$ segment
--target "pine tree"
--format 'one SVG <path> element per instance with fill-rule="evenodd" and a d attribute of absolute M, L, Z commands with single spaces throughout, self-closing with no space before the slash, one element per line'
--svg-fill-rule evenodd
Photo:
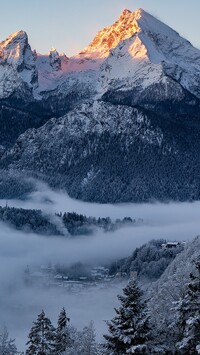
<path fill-rule="evenodd" d="M 82 332 L 77 330 L 75 327 L 71 326 L 69 326 L 70 340 L 71 338 L 70 346 L 68 347 L 67 348 L 64 354 L 67 355 L 82 355 Z"/>
<path fill-rule="evenodd" d="M 87 327 L 86 325 L 83 329 L 82 334 L 82 349 L 81 354 L 84 355 L 97 355 L 98 350 L 97 349 L 97 345 L 95 341 L 96 336 L 93 322 L 91 321 Z"/>
<path fill-rule="evenodd" d="M 95 342 L 95 332 L 93 324 L 93 322 L 90 322 L 89 325 L 84 327 L 82 331 L 77 330 L 77 329 L 72 326 L 69 327 L 69 330 L 71 342 L 69 346 L 64 353 L 66 355 L 102 355 L 106 352 L 102 351 L 105 349 Z"/>
<path fill-rule="evenodd" d="M 26 352 L 26 355 L 52 355 L 55 349 L 55 328 L 53 327 L 49 318 L 47 318 L 44 311 L 43 311 L 38 315 L 37 320 L 34 324 L 28 336 L 29 340 L 27 343 L 29 346 Z"/>
<path fill-rule="evenodd" d="M 60 313 L 58 319 L 58 323 L 56 331 L 55 342 L 55 354 L 57 355 L 61 354 L 70 346 L 72 341 L 71 341 L 68 324 L 70 320 L 71 319 L 67 317 L 66 313 L 65 308 L 63 308 Z"/>
<path fill-rule="evenodd" d="M 190 283 L 188 284 L 188 288 L 187 293 L 183 300 L 180 300 L 178 308 L 178 321 L 177 323 L 180 330 L 180 336 L 181 340 L 177 344 L 177 350 L 178 354 L 190 355 L 200 354 L 200 257 L 195 260 L 196 273 L 190 273 Z"/>
<path fill-rule="evenodd" d="M 2 331 L 0 333 L 0 354 L 3 355 L 14 355 L 18 354 L 17 347 L 16 349 L 15 341 L 13 339 L 9 339 L 9 337 L 8 332 L 6 327 L 4 327 Z"/>
<path fill-rule="evenodd" d="M 108 325 L 110 335 L 103 335 L 107 342 L 106 342 L 105 346 L 109 354 L 115 355 L 136 354 L 146 354 L 148 350 L 146 344 L 149 339 L 150 328 L 149 323 L 149 319 L 146 312 L 146 304 L 143 300 L 143 292 L 139 288 L 134 280 L 131 280 L 128 284 L 123 290 L 124 296 L 117 296 L 121 303 L 121 306 L 117 309 L 115 309 L 116 315 L 111 321 L 107 323 Z"/>

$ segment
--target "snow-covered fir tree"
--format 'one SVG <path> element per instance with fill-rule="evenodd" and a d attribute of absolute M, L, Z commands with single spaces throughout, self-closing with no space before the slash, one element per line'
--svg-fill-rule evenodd
<path fill-rule="evenodd" d="M 115 309 L 116 315 L 111 321 L 107 323 L 109 330 L 110 335 L 104 335 L 106 342 L 105 347 L 109 355 L 141 354 L 148 354 L 148 346 L 147 344 L 150 337 L 150 331 L 149 320 L 146 309 L 146 304 L 143 300 L 143 293 L 137 285 L 136 280 L 131 280 L 128 284 L 123 290 L 124 295 L 118 296 L 121 306 L 117 309 Z"/>
<path fill-rule="evenodd" d="M 200 354 L 200 255 L 195 261 L 196 273 L 190 273 L 190 281 L 188 285 L 187 293 L 183 300 L 180 300 L 179 304 L 177 308 L 178 312 L 178 324 L 180 331 L 180 340 L 177 344 L 177 353 L 183 355 L 193 355 Z"/>
<path fill-rule="evenodd" d="M 72 343 L 72 340 L 70 336 L 69 326 L 68 325 L 70 320 L 71 319 L 67 317 L 66 313 L 65 308 L 63 308 L 60 313 L 58 318 L 58 322 L 56 331 L 55 340 L 55 354 L 58 355 L 63 354 L 67 348 L 68 347 L 70 347 Z"/>
<path fill-rule="evenodd" d="M 95 331 L 94 327 L 93 322 L 90 322 L 89 325 L 84 327 L 82 331 L 78 330 L 74 327 L 73 326 L 69 326 L 69 330 L 71 342 L 71 345 L 68 347 L 64 353 L 66 355 L 103 355 L 104 353 L 103 349 L 100 345 L 95 342 Z"/>
<path fill-rule="evenodd" d="M 53 327 L 49 318 L 47 318 L 44 311 L 42 311 L 38 316 L 36 321 L 31 329 L 29 334 L 28 337 L 29 339 L 27 343 L 28 347 L 26 351 L 26 355 L 50 355 L 54 354 L 55 348 L 55 328 Z"/>
<path fill-rule="evenodd" d="M 83 329 L 82 334 L 82 350 L 81 354 L 84 355 L 97 355 L 98 351 L 97 346 L 95 339 L 96 339 L 95 331 L 93 322 L 91 321 L 87 327 L 86 325 Z"/>
<path fill-rule="evenodd" d="M 74 326 L 69 326 L 69 330 L 71 342 L 71 344 L 69 348 L 68 346 L 64 354 L 67 355 L 82 355 L 82 332 L 77 330 Z"/>
<path fill-rule="evenodd" d="M 6 327 L 4 327 L 0 332 L 0 355 L 14 355 L 19 354 L 17 350 L 17 348 L 15 344 L 15 340 L 14 339 L 10 339 L 9 336 L 8 332 Z"/>

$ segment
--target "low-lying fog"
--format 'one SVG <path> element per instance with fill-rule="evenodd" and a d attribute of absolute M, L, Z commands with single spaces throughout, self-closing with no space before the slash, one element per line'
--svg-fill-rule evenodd
<path fill-rule="evenodd" d="M 118 218 L 131 217 L 137 219 L 142 218 L 144 223 L 136 226 L 123 228 L 111 233 L 104 233 L 99 231 L 94 235 L 82 238 L 67 239 L 55 237 L 47 237 L 16 231 L 1 223 L 0 232 L 0 325 L 7 325 L 10 336 L 16 338 L 16 343 L 20 350 L 24 350 L 27 335 L 38 313 L 43 309 L 55 325 L 57 316 L 61 308 L 65 307 L 71 319 L 71 323 L 79 328 L 88 324 L 90 320 L 94 320 L 99 341 L 102 339 L 102 335 L 106 330 L 105 319 L 111 319 L 114 313 L 113 308 L 117 303 L 116 295 L 121 293 L 122 284 L 116 284 L 111 287 L 101 289 L 97 288 L 86 290 L 79 295 L 67 293 L 63 288 L 51 288 L 47 290 L 39 287 L 26 287 L 23 280 L 24 271 L 27 265 L 32 268 L 50 263 L 60 263 L 68 265 L 77 262 L 104 264 L 111 261 L 115 261 L 132 253 L 135 248 L 152 239 L 163 238 L 173 241 L 189 241 L 199 234 L 200 228 L 200 202 L 191 203 L 147 204 L 134 204 L 106 205 L 87 203 L 74 200 L 68 197 L 66 193 L 53 191 L 43 184 L 38 184 L 38 191 L 32 194 L 27 201 L 9 200 L 7 205 L 16 207 L 41 209 L 45 212 L 70 212 L 74 211 L 88 216 Z M 6 206 L 6 200 L 0 200 L 0 206 Z"/>

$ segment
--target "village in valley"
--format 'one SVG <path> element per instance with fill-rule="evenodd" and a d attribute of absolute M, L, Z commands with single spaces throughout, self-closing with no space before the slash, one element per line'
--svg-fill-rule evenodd
<path fill-rule="evenodd" d="M 36 285 L 42 287 L 58 287 L 63 288 L 67 291 L 75 292 L 79 292 L 82 290 L 87 289 L 91 287 L 97 287 L 97 286 L 101 288 L 108 287 L 109 284 L 118 283 L 121 281 L 128 280 L 130 276 L 135 278 L 137 278 L 137 273 L 133 272 L 129 275 L 126 273 L 121 271 L 116 273 L 117 274 L 110 275 L 110 269 L 103 266 L 96 266 L 92 267 L 90 271 L 84 272 L 81 274 L 77 272 L 76 267 L 79 268 L 79 265 L 75 266 L 75 271 L 73 276 L 71 273 L 63 272 L 58 272 L 56 265 L 51 265 L 47 266 L 42 266 L 37 270 L 31 270 L 28 265 L 24 273 L 24 281 L 27 286 L 31 286 Z"/>
<path fill-rule="evenodd" d="M 128 279 L 130 276 L 123 272 L 119 272 L 114 275 L 109 275 L 109 268 L 102 266 L 96 266 L 91 269 L 90 273 L 85 274 L 84 272 L 82 276 L 79 275 L 75 276 L 68 276 L 67 273 L 58 273 L 55 265 L 51 265 L 47 266 L 41 266 L 39 270 L 30 270 L 28 265 L 24 273 L 24 281 L 27 286 L 37 285 L 43 287 L 61 287 L 66 289 L 66 291 L 77 292 L 85 289 L 91 287 L 100 286 L 104 286 L 109 283 L 118 282 L 122 279 Z"/>
<path fill-rule="evenodd" d="M 52 264 L 40 266 L 38 269 L 31 268 L 27 266 L 24 272 L 24 281 L 27 287 L 36 285 L 40 287 L 50 288 L 54 287 L 58 287 L 74 293 L 87 289 L 91 287 L 95 287 L 104 288 L 109 286 L 109 285 L 129 280 L 130 279 L 137 279 L 138 275 L 136 270 L 132 270 L 128 273 L 123 271 L 122 268 L 118 269 L 113 273 L 110 268 L 102 265 L 90 266 L 92 265 L 83 265 L 80 263 L 78 263 L 68 268 L 61 265 Z M 186 243 L 184 242 L 177 242 L 167 242 L 162 244 L 161 247 L 162 250 L 167 250 L 176 249 L 180 247 L 184 247 Z"/>

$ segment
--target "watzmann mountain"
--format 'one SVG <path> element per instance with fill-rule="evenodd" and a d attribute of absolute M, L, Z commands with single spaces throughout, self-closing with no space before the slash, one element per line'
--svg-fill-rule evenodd
<path fill-rule="evenodd" d="M 9 187 L 4 188 L 4 174 L 9 174 L 17 186 L 21 175 L 39 178 L 48 182 L 51 186 L 64 188 L 71 196 L 85 200 L 103 202 L 113 202 L 161 200 L 192 200 L 200 198 L 200 52 L 176 32 L 140 8 L 135 13 L 125 9 L 114 24 L 101 30 L 90 44 L 79 54 L 70 58 L 52 48 L 48 55 L 41 55 L 31 49 L 26 32 L 21 31 L 13 34 L 0 44 L 0 164 L 2 176 L 0 180 L 0 195 L 9 196 Z M 19 195 L 24 193 L 21 186 Z M 28 190 L 24 180 L 24 190 Z"/>

